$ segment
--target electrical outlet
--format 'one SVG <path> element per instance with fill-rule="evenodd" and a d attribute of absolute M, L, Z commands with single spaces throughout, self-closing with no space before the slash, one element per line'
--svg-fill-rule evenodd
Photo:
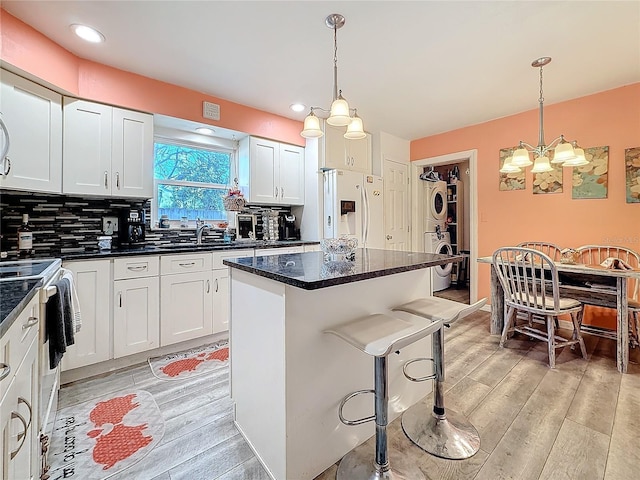
<path fill-rule="evenodd" d="M 118 230 L 118 217 L 102 217 L 102 230 L 104 234 L 109 235 L 116 233 Z"/>

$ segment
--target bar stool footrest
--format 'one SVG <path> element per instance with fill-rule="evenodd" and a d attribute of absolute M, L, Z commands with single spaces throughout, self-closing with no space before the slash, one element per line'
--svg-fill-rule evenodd
<path fill-rule="evenodd" d="M 429 380 L 432 380 L 436 378 L 436 373 L 421 377 L 413 377 L 407 373 L 407 367 L 412 364 L 418 362 L 424 361 L 428 361 L 432 362 L 435 367 L 435 359 L 426 357 L 422 357 L 420 358 L 415 358 L 408 361 L 403 365 L 403 373 L 405 377 L 409 380 L 413 382 L 421 382 Z"/>
<path fill-rule="evenodd" d="M 343 416 L 343 409 L 346 403 L 353 398 L 359 395 L 364 394 L 375 394 L 375 391 L 371 389 L 367 389 L 363 390 L 359 390 L 351 393 L 344 397 L 339 406 L 338 412 L 340 421 L 344 424 L 350 426 L 358 425 L 369 422 L 375 420 L 375 415 L 370 416 L 355 420 L 351 420 L 347 419 Z"/>

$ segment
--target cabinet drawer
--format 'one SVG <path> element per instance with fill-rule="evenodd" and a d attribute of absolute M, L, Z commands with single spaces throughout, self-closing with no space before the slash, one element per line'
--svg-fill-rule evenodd
<path fill-rule="evenodd" d="M 299 253 L 303 253 L 303 246 L 295 246 L 291 247 L 270 248 L 264 249 L 256 249 L 255 256 L 277 255 L 292 254 Z"/>
<path fill-rule="evenodd" d="M 0 399 L 3 396 L 24 358 L 31 343 L 37 336 L 39 329 L 39 295 L 35 295 L 34 297 L 27 305 L 9 329 L 0 340 L 0 362 L 8 366 L 10 370 L 7 376 L 0 381 Z M 0 376 L 7 372 L 3 368 L 0 372 Z"/>
<path fill-rule="evenodd" d="M 174 255 L 162 256 L 160 261 L 161 273 L 163 275 L 170 274 L 196 272 L 207 271 L 212 269 L 212 253 L 207 253 L 205 254 L 194 254 Z"/>
<path fill-rule="evenodd" d="M 140 256 L 142 257 L 124 258 L 118 258 L 114 259 L 114 280 L 138 278 L 153 276 L 157 276 L 159 272 L 159 256 Z"/>
<path fill-rule="evenodd" d="M 254 249 L 244 249 L 242 250 L 232 250 L 220 252 L 213 252 L 213 269 L 227 268 L 227 266 L 223 264 L 223 260 L 230 258 L 250 257 L 254 256 Z"/>

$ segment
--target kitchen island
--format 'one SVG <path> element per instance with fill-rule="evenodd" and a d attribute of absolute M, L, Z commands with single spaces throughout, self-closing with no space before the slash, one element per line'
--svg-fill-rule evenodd
<path fill-rule="evenodd" d="M 329 327 L 370 314 L 388 312 L 393 307 L 431 294 L 431 267 L 458 261 L 462 257 L 422 253 L 367 249 L 359 249 L 353 262 L 325 262 L 321 252 L 242 258 L 224 261 L 231 269 L 231 315 L 230 336 L 231 358 L 231 395 L 235 405 L 236 424 L 272 477 L 277 480 L 311 480 L 375 433 L 373 423 L 347 427 L 338 420 L 338 406 L 342 398 L 352 391 L 373 388 L 373 359 L 335 337 L 322 333 Z M 407 381 L 402 373 L 402 365 L 411 358 L 429 356 L 431 351 L 431 338 L 426 338 L 389 357 L 389 422 L 430 392 L 430 383 L 417 384 Z M 373 396 L 363 395 L 350 402 L 345 409 L 347 419 L 371 415 L 373 411 Z"/>

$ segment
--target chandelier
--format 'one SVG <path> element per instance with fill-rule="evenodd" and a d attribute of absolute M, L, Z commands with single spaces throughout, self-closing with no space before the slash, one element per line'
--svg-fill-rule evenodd
<path fill-rule="evenodd" d="M 539 123 L 539 136 L 538 145 L 534 147 L 526 142 L 520 141 L 518 146 L 513 148 L 510 154 L 505 160 L 500 172 L 505 173 L 516 173 L 533 164 L 532 173 L 539 173 L 548 172 L 554 169 L 551 164 L 561 164 L 567 167 L 575 167 L 588 164 L 583 149 L 579 147 L 576 141 L 567 142 L 562 134 L 548 145 L 545 145 L 543 123 L 543 110 L 544 106 L 543 87 L 543 67 L 551 62 L 551 57 L 541 57 L 532 62 L 532 67 L 540 69 Z M 530 152 L 534 157 L 534 163 L 530 158 Z M 550 153 L 553 153 L 553 160 L 549 159 Z"/>
<path fill-rule="evenodd" d="M 325 19 L 326 26 L 334 30 L 333 87 L 333 101 L 329 110 L 318 107 L 311 107 L 309 115 L 305 118 L 303 130 L 300 135 L 306 138 L 317 138 L 323 136 L 323 132 L 320 125 L 320 118 L 313 112 L 318 111 L 330 114 L 326 120 L 329 125 L 336 126 L 348 126 L 344 136 L 346 139 L 361 139 L 366 137 L 363 127 L 363 122 L 357 114 L 357 110 L 350 108 L 347 102 L 342 95 L 342 91 L 338 89 L 337 80 L 337 30 L 341 28 L 345 22 L 345 18 L 340 14 L 331 14 Z"/>

